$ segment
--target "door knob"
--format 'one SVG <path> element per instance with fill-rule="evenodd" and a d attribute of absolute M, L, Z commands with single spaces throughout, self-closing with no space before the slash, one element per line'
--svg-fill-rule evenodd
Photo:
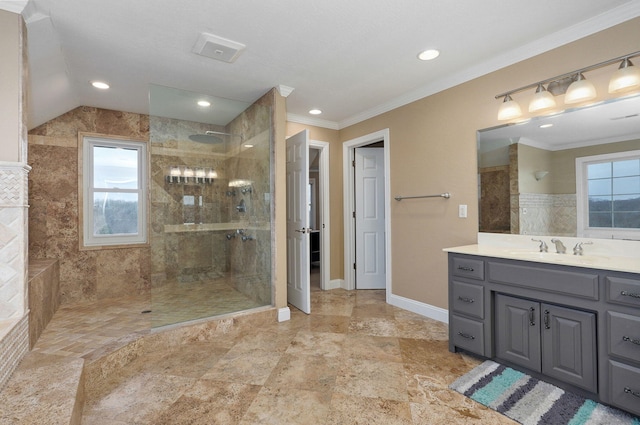
<path fill-rule="evenodd" d="M 298 229 L 297 229 L 294 231 L 301 233 L 307 233 L 307 229 L 303 227 L 304 228 Z"/>

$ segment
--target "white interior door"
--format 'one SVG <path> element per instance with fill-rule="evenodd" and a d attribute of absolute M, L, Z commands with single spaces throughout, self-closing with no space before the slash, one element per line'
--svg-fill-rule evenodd
<path fill-rule="evenodd" d="M 356 239 L 356 289 L 385 289 L 386 285 L 385 266 L 385 211 L 384 188 L 384 148 L 355 148 L 355 217 Z"/>
<path fill-rule="evenodd" d="M 309 156 L 309 142 L 307 129 L 297 134 L 288 138 L 286 142 L 286 176 L 287 208 L 286 212 L 287 226 L 287 298 L 288 302 L 305 313 L 310 314 L 310 259 L 308 218 L 309 218 L 307 192 L 309 180 L 308 172 Z"/>

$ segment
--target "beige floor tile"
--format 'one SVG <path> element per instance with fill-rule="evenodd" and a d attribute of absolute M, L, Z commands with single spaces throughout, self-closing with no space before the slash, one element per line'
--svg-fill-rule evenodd
<path fill-rule="evenodd" d="M 343 362 L 343 358 L 318 355 L 285 354 L 280 361 L 268 379 L 265 383 L 265 387 L 282 388 L 292 388 L 305 390 L 331 393 L 334 389 L 338 372 Z"/>
<path fill-rule="evenodd" d="M 217 362 L 214 367 L 202 376 L 203 379 L 208 379 L 245 384 L 258 385 L 263 385 L 279 362 L 283 353 L 275 353 L 259 349 L 255 349 L 250 351 L 243 351 L 238 353 L 230 351 Z"/>
<path fill-rule="evenodd" d="M 260 386 L 248 385 L 207 380 L 200 380 L 175 402 L 158 415 L 150 419 L 149 423 L 156 425 L 211 425 L 215 424 L 234 425 L 239 423 L 260 391 Z"/>
<path fill-rule="evenodd" d="M 372 398 L 353 396 L 340 393 L 334 393 L 331 403 L 331 410 L 328 418 L 325 424 L 330 425 L 408 425 L 413 424 L 409 403 L 379 398 Z M 447 422 L 439 422 L 444 424 Z"/>
<path fill-rule="evenodd" d="M 240 423 L 242 425 L 262 424 L 273 425 L 297 425 L 324 424 L 329 413 L 331 398 L 331 393 L 302 390 L 293 388 L 277 388 L 263 387 Z"/>
<path fill-rule="evenodd" d="M 343 352 L 346 357 L 371 360 L 393 362 L 402 362 L 402 358 L 398 338 L 392 337 L 381 337 L 355 334 L 349 335 L 348 342 L 344 344 Z"/>
<path fill-rule="evenodd" d="M 343 394 L 374 398 L 378 398 L 403 402 L 408 402 L 408 398 L 406 380 L 404 369 L 402 363 L 355 359 L 346 359 L 336 379 L 335 391 Z"/>
<path fill-rule="evenodd" d="M 293 354 L 320 355 L 334 357 L 339 356 L 342 352 L 343 344 L 346 338 L 346 334 L 341 334 L 326 332 L 318 332 L 300 331 L 292 341 L 286 352 L 288 354 Z"/>

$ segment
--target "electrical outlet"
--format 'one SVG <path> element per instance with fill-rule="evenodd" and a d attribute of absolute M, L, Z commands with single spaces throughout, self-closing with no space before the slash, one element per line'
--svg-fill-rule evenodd
<path fill-rule="evenodd" d="M 467 218 L 467 205 L 462 204 L 460 205 L 459 206 L 459 218 Z"/>

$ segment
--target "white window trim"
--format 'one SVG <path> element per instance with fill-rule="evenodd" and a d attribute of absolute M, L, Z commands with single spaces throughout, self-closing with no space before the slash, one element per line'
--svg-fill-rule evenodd
<path fill-rule="evenodd" d="M 576 195 L 577 217 L 577 236 L 610 239 L 625 239 L 640 240 L 640 229 L 600 228 L 589 228 L 587 215 L 588 211 L 588 186 L 585 181 L 587 165 L 600 162 L 606 162 L 617 161 L 627 159 L 632 159 L 640 157 L 640 149 L 633 151 L 627 151 L 576 158 Z"/>
<path fill-rule="evenodd" d="M 80 244 L 83 249 L 128 247 L 135 245 L 146 245 L 148 241 L 148 150 L 146 141 L 107 136 L 88 134 L 79 134 L 79 140 L 81 144 L 80 153 L 81 159 L 81 172 L 80 187 L 82 207 Z M 93 235 L 93 215 L 92 200 L 94 191 L 102 192 L 106 189 L 94 189 L 92 181 L 93 175 L 93 159 L 91 152 L 93 146 L 113 146 L 123 148 L 135 149 L 138 154 L 138 169 L 139 189 L 118 189 L 117 192 L 124 192 L 137 193 L 139 197 L 138 212 L 138 233 L 129 235 L 103 235 L 97 236 Z"/>

